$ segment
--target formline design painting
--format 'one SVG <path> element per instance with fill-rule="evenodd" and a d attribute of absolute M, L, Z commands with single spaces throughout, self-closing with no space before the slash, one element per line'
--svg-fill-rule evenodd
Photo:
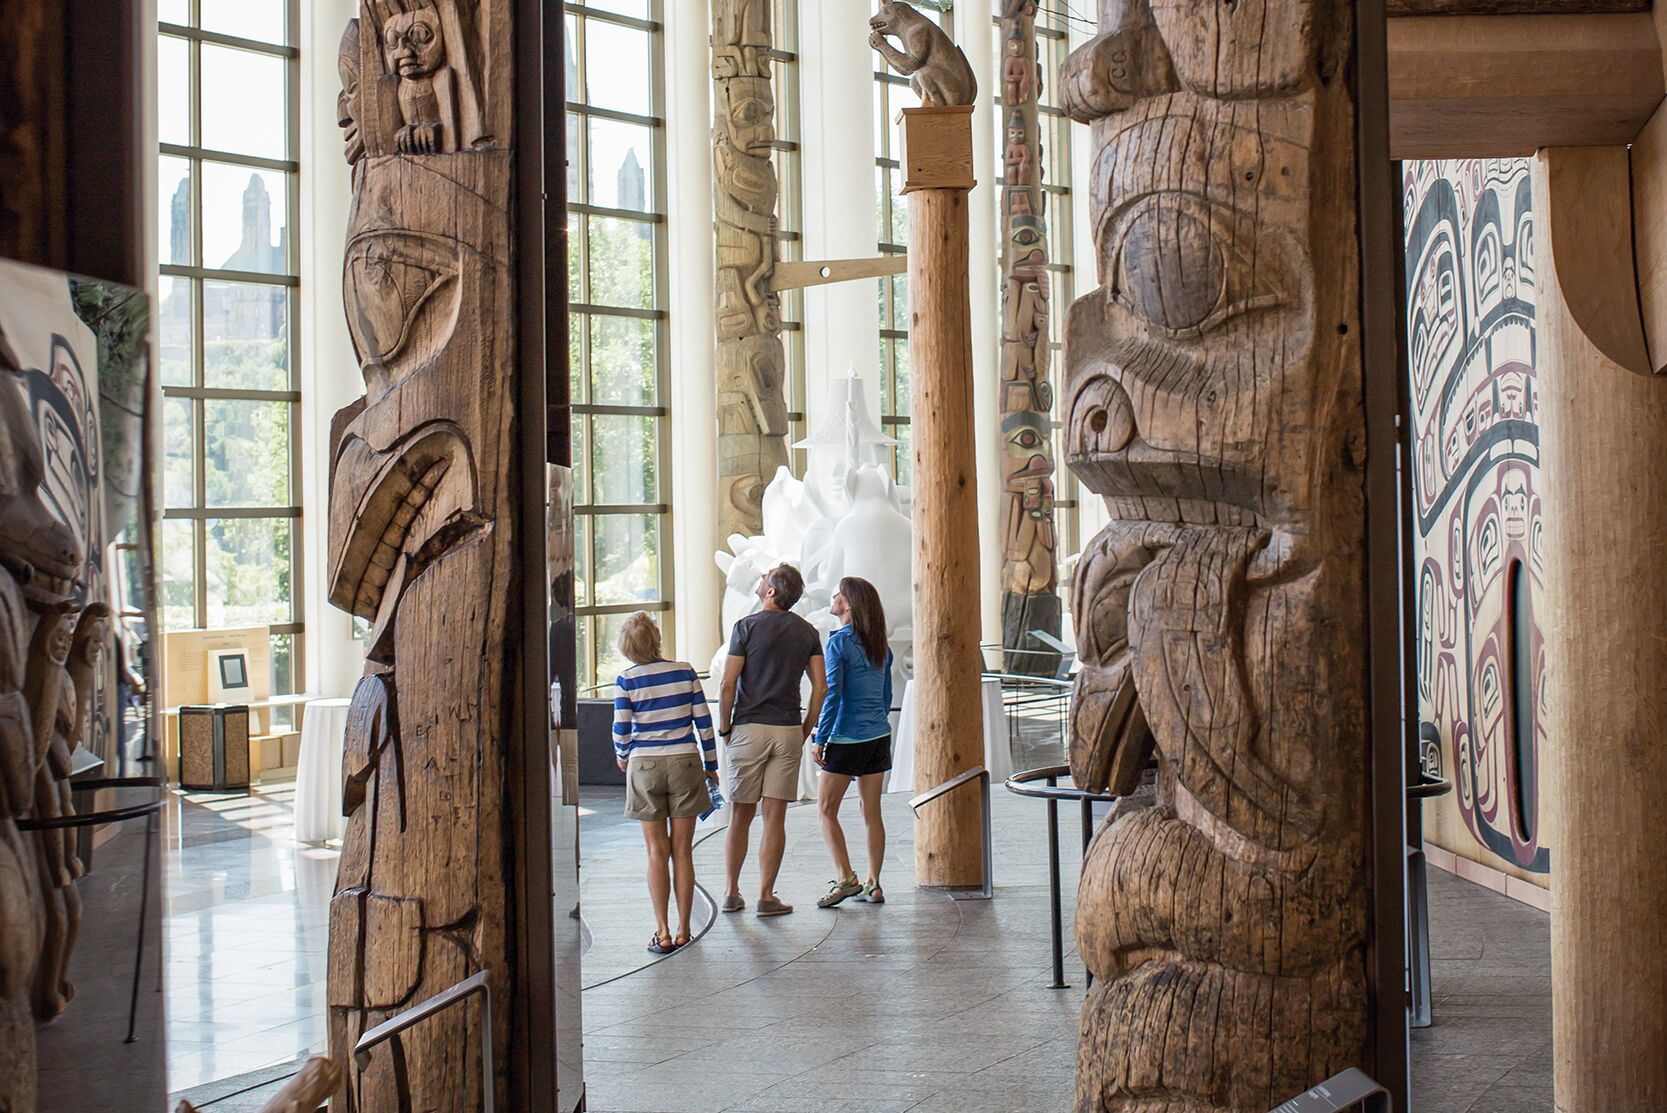
<path fill-rule="evenodd" d="M 1454 792 L 1424 805 L 1425 840 L 1458 854 L 1545 884 L 1551 867 L 1541 816 L 1542 748 L 1548 744 L 1543 713 L 1545 652 L 1534 601 L 1544 586 L 1539 410 L 1536 376 L 1534 232 L 1530 159 L 1409 161 L 1403 183 L 1407 244 L 1407 332 L 1412 418 L 1416 577 L 1416 668 L 1421 756 L 1425 772 L 1452 780 Z"/>
<path fill-rule="evenodd" d="M 781 335 L 780 295 L 771 287 L 778 253 L 776 237 L 778 186 L 772 155 L 775 139 L 772 63 L 772 0 L 714 0 L 712 7 L 713 148 L 716 255 L 716 351 L 720 536 L 759 534 L 763 526 L 763 493 L 779 468 L 789 463 L 786 355 Z"/>
<path fill-rule="evenodd" d="M 1365 458 L 1352 73 L 1354 5 L 1340 0 L 1225 4 L 1209 0 L 1105 0 L 1097 34 L 1062 66 L 1062 106 L 1092 128 L 1091 217 L 1099 287 L 1071 305 L 1067 326 L 1066 463 L 1106 503 L 1111 522 L 1085 546 L 1073 588 L 1080 666 L 1072 707 L 1069 760 L 1075 783 L 1124 796 L 1094 837 L 1083 866 L 1075 921 L 1079 951 L 1095 979 L 1081 1011 L 1075 1106 L 1079 1113 L 1263 1113 L 1344 1068 L 1363 1064 L 1371 1005 L 1368 978 Z"/>
<path fill-rule="evenodd" d="M 1002 296 L 999 414 L 1003 480 L 1000 520 L 1001 539 L 1002 629 L 1006 673 L 1053 676 L 1058 668 L 1062 609 L 1059 597 L 1054 482 L 1052 350 L 1050 345 L 1051 289 L 1048 264 L 1041 119 L 1038 108 L 1043 86 L 1036 31 L 1037 0 L 1003 0 L 999 28 L 1004 179 L 1000 196 Z"/>
<path fill-rule="evenodd" d="M 510 989 L 514 982 L 512 798 L 507 780 L 514 700 L 509 607 L 517 589 L 513 506 L 515 363 L 511 256 L 510 5 L 504 0 L 364 0 L 342 39 L 340 119 L 354 188 L 343 262 L 345 311 L 367 394 L 333 417 L 327 582 L 331 603 L 370 623 L 365 668 L 349 707 L 343 775 L 346 830 L 331 913 L 327 990 L 330 1056 L 343 1071 L 333 1113 L 397 1113 L 410 1108 L 466 1113 L 483 1108 L 483 1067 L 502 1109 L 509 1099 Z M 352 1050 L 363 1032 L 483 970 L 490 970 L 493 1063 L 483 1064 L 479 999 L 434 1015 L 356 1064 Z"/>

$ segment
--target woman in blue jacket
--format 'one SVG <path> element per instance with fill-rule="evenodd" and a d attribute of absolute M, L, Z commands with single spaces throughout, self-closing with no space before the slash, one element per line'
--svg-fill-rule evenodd
<path fill-rule="evenodd" d="M 851 897 L 879 905 L 885 900 L 879 881 L 886 842 L 880 807 L 884 776 L 891 768 L 890 710 L 892 698 L 891 655 L 886 643 L 886 625 L 881 601 L 875 587 L 863 578 L 842 578 L 830 610 L 842 625 L 829 636 L 824 656 L 828 691 L 813 737 L 813 757 L 823 771 L 818 790 L 819 811 L 824 837 L 839 875 L 818 905 L 828 909 Z M 837 812 L 852 780 L 856 778 L 866 828 L 869 871 L 866 883 L 859 880 L 852 866 Z"/>

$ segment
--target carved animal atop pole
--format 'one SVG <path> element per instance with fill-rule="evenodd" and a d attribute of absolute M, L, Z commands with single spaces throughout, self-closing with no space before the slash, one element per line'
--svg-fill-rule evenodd
<path fill-rule="evenodd" d="M 1367 769 L 1364 436 L 1351 2 L 1344 0 L 1221 5 L 1212 0 L 1131 0 L 1102 5 L 1101 33 L 1070 56 L 1063 84 L 1065 110 L 1093 127 L 1092 220 L 1102 286 L 1077 300 L 1068 318 L 1067 462 L 1105 500 L 1112 521 L 1083 551 L 1074 588 L 1081 667 L 1072 706 L 1070 762 L 1077 784 L 1130 794 L 1156 756 L 1156 792 L 1144 809 L 1127 800 L 1094 838 L 1083 868 L 1076 923 L 1080 951 L 1095 980 L 1082 1009 L 1075 1108 L 1081 1113 L 1260 1113 L 1362 1059 L 1371 1009 L 1367 980 Z"/>
<path fill-rule="evenodd" d="M 869 23 L 871 30 L 868 42 L 896 72 L 911 79 L 910 86 L 925 106 L 942 107 L 974 104 L 977 93 L 976 77 L 964 54 L 940 27 L 914 7 L 900 0 L 884 0 Z M 891 44 L 892 37 L 901 42 L 901 49 Z"/>

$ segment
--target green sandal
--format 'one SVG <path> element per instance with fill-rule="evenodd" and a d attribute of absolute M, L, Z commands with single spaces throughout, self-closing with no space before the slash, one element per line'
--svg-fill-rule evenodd
<path fill-rule="evenodd" d="M 830 882 L 830 890 L 826 895 L 819 899 L 817 903 L 819 908 L 832 908 L 848 898 L 856 896 L 863 892 L 863 887 L 854 874 L 844 881 L 835 880 Z"/>

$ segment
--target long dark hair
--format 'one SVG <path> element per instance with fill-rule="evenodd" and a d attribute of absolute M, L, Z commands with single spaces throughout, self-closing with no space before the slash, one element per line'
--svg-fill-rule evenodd
<path fill-rule="evenodd" d="M 885 667 L 887 651 L 886 624 L 883 608 L 878 592 L 869 581 L 856 577 L 845 577 L 840 580 L 838 589 L 849 607 L 854 632 L 870 663 L 876 668 Z"/>

